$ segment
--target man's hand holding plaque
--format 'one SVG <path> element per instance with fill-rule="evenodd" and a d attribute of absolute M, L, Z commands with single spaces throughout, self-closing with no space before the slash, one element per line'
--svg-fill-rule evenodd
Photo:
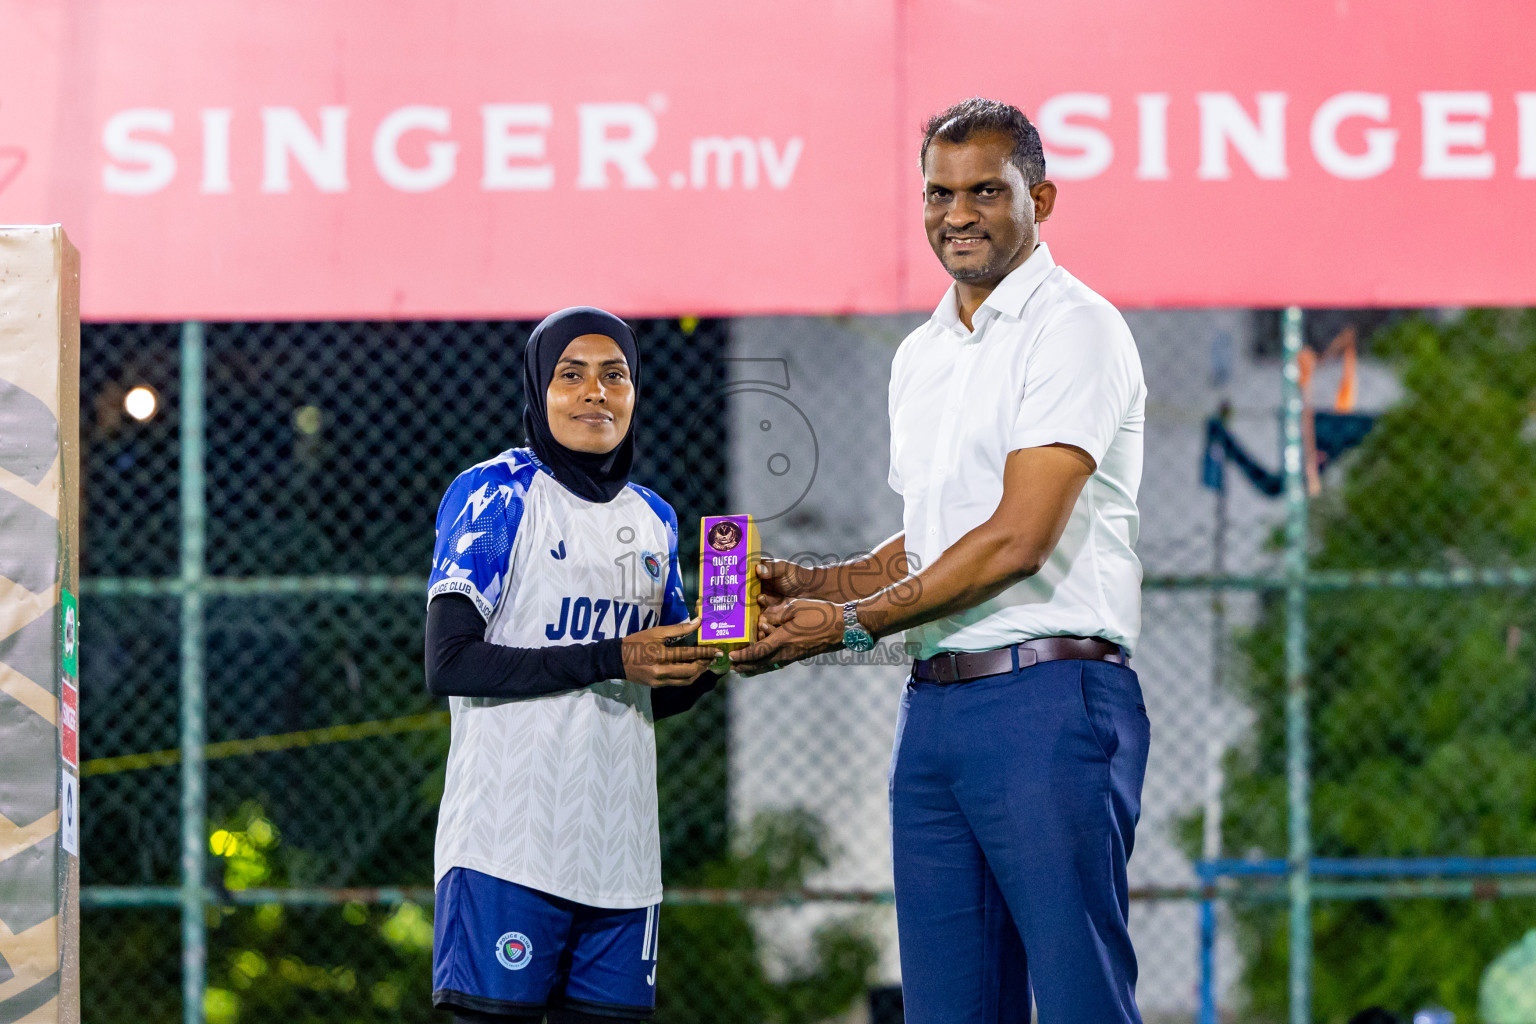
<path fill-rule="evenodd" d="M 813 592 L 814 569 L 802 566 L 792 561 L 766 557 L 758 560 L 756 569 L 758 580 L 758 606 L 764 611 Z M 765 635 L 760 627 L 758 636 Z"/>
<path fill-rule="evenodd" d="M 787 664 L 839 649 L 844 646 L 844 624 L 841 606 L 831 602 L 808 598 L 794 598 L 780 601 L 764 609 L 759 620 L 759 641 L 731 653 L 731 660 L 736 670 L 743 675 L 754 675 L 780 668 Z"/>

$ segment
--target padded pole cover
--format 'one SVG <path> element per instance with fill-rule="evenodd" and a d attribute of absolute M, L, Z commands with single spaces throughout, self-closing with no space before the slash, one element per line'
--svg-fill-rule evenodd
<path fill-rule="evenodd" d="M 59 226 L 0 227 L 0 1024 L 77 1024 L 79 1017 L 78 609 L 79 389 L 79 256 Z"/>

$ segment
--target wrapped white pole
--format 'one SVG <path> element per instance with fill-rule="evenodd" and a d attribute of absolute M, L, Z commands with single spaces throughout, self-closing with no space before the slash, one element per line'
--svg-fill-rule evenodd
<path fill-rule="evenodd" d="M 79 1024 L 79 914 L 78 629 L 79 367 L 79 256 L 59 226 L 0 227 L 0 1024 Z"/>

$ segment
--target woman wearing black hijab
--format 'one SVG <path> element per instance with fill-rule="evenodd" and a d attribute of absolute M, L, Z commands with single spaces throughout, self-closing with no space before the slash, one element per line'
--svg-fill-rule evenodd
<path fill-rule="evenodd" d="M 621 319 L 589 306 L 553 313 L 531 334 L 524 357 L 526 447 L 512 449 L 459 475 L 440 505 L 428 602 L 425 675 L 432 694 L 451 697 L 452 737 L 435 853 L 434 1003 L 466 1022 L 590 1022 L 646 1018 L 654 1007 L 660 876 L 653 721 L 690 708 L 717 680 L 707 669 L 717 652 L 710 648 L 664 644 L 693 632 L 678 571 L 676 513 L 655 493 L 630 481 L 642 364 L 633 333 Z"/>

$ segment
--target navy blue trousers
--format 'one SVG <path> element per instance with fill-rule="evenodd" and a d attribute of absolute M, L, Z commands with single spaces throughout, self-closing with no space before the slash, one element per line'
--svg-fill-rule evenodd
<path fill-rule="evenodd" d="M 895 886 L 905 1011 L 908 1024 L 1029 1024 L 1031 987 L 1042 1024 L 1140 1024 L 1133 993 L 1138 969 L 1127 929 L 1127 866 L 1139 814 L 1150 729 L 1136 673 L 1108 662 L 1063 660 L 953 686 L 908 681 L 899 717 L 890 780 Z"/>

